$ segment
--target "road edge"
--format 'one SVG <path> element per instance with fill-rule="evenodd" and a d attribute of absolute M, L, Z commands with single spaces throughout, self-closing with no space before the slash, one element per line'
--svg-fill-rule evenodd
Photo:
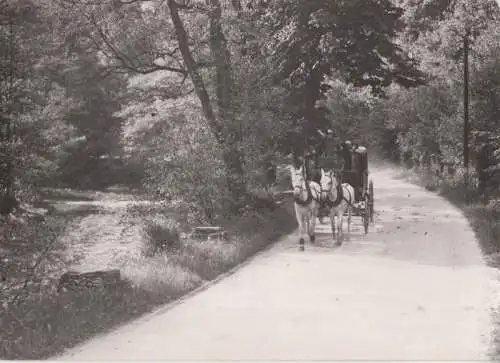
<path fill-rule="evenodd" d="M 270 251 L 275 246 L 284 240 L 288 239 L 296 233 L 296 228 L 295 230 L 271 242 L 265 247 L 226 272 L 218 276 L 214 279 L 206 282 L 182 296 L 170 302 L 160 306 L 145 314 L 137 318 L 118 325 L 108 331 L 97 334 L 91 338 L 66 350 L 59 354 L 55 355 L 47 360 L 61 360 L 60 358 L 73 355 L 72 353 L 77 351 L 86 345 L 90 344 L 95 341 L 107 336 L 117 333 L 117 331 L 125 328 L 139 325 L 147 322 L 159 315 L 165 313 L 215 285 L 221 282 L 227 278 L 233 275 L 246 266 Z"/>

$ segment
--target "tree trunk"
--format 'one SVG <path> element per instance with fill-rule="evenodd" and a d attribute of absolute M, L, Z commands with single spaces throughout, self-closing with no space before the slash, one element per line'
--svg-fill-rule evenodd
<path fill-rule="evenodd" d="M 223 142 L 223 131 L 221 125 L 218 123 L 214 112 L 202 77 L 197 68 L 196 63 L 189 48 L 188 37 L 182 21 L 180 17 L 177 4 L 174 0 L 168 0 L 168 4 L 173 25 L 175 29 L 180 51 L 182 55 L 184 62 L 193 83 L 197 95 L 201 102 L 204 115 L 215 134 L 216 138 L 219 142 Z"/>
<path fill-rule="evenodd" d="M 223 33 L 221 21 L 222 11 L 219 0 L 208 0 L 211 7 L 209 18 L 210 18 L 210 46 L 215 63 L 216 75 L 216 88 L 217 102 L 222 119 L 227 120 L 231 115 L 231 96 L 232 84 L 230 54 L 227 48 L 227 42 Z"/>
<path fill-rule="evenodd" d="M 204 115 L 213 131 L 218 142 L 222 145 L 224 152 L 224 161 L 227 168 L 228 187 L 236 205 L 245 194 L 244 173 L 242 163 L 243 159 L 239 146 L 241 139 L 241 131 L 239 123 L 234 115 L 231 95 L 232 87 L 230 56 L 220 22 L 221 18 L 221 8 L 219 0 L 209 0 L 212 10 L 210 14 L 210 32 L 211 48 L 215 59 L 216 75 L 216 87 L 217 103 L 219 110 L 219 119 L 214 113 L 205 84 L 197 68 L 196 63 L 189 48 L 188 37 L 179 13 L 175 0 L 168 0 L 171 17 L 176 33 L 180 49 L 183 59 L 203 108 Z"/>
<path fill-rule="evenodd" d="M 226 140 L 224 156 L 225 162 L 229 170 L 228 181 L 228 185 L 235 199 L 239 199 L 245 194 L 243 160 L 243 155 L 239 147 L 242 140 L 241 125 L 238 116 L 238 108 L 232 95 L 233 89 L 233 84 L 230 53 L 227 46 L 227 41 L 224 35 L 221 22 L 222 14 L 221 4 L 219 0 L 208 0 L 211 10 L 209 15 L 210 21 L 210 45 L 215 64 L 216 80 L 216 89 L 217 103 L 220 119 L 226 127 Z"/>
<path fill-rule="evenodd" d="M 0 115 L 0 214 L 7 215 L 15 208 L 18 203 L 15 196 L 14 187 L 14 163 L 12 149 L 13 130 L 12 129 L 12 113 L 14 98 L 14 92 L 16 72 L 16 58 L 14 34 L 13 21 L 9 19 L 8 28 L 9 26 L 9 35 L 6 50 L 1 56 L 7 58 L 3 63 L 9 65 L 2 70 L 0 77 L 0 100 L 1 104 Z"/>
<path fill-rule="evenodd" d="M 464 76 L 464 89 L 463 98 L 464 114 L 463 137 L 463 158 L 464 166 L 468 172 L 469 168 L 469 35 L 469 29 L 466 29 L 463 40 L 463 50 L 464 68 L 463 72 Z"/>

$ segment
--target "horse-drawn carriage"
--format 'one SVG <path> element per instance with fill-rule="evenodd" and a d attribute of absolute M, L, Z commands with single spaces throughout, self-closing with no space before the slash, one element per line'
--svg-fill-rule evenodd
<path fill-rule="evenodd" d="M 369 179 L 367 148 L 360 146 L 352 150 L 348 150 L 343 156 L 343 165 L 339 174 L 340 183 L 346 183 L 353 187 L 354 191 L 353 200 L 351 204 L 353 215 L 361 217 L 365 232 L 368 233 L 369 225 L 373 221 L 374 201 L 373 181 Z M 320 217 L 326 216 L 329 210 L 328 205 L 323 205 L 320 209 Z M 316 174 L 321 166 L 321 165 L 309 165 L 313 169 L 317 169 L 310 174 Z M 325 164 L 335 165 L 335 161 Z"/>
<path fill-rule="evenodd" d="M 352 169 L 348 170 L 344 169 L 341 172 L 341 182 L 350 184 L 354 189 L 355 193 L 354 197 L 353 210 L 356 215 L 362 218 L 365 233 L 368 233 L 369 223 L 373 222 L 374 208 L 374 193 L 373 180 L 369 180 L 368 161 L 367 149 L 363 147 L 358 147 L 353 154 L 353 158 Z"/>
<path fill-rule="evenodd" d="M 304 250 L 304 237 L 306 232 L 309 236 L 312 244 L 315 240 L 315 224 L 316 216 L 322 221 L 323 217 L 330 216 L 333 237 L 337 245 L 342 244 L 343 234 L 343 217 L 347 215 L 348 234 L 350 231 L 351 215 L 359 216 L 362 218 L 365 234 L 368 233 L 369 223 L 373 222 L 374 202 L 373 181 L 369 180 L 367 151 L 365 147 L 349 148 L 346 142 L 343 154 L 343 167 L 339 167 L 339 154 L 331 147 L 328 153 L 323 153 L 322 158 L 304 157 L 301 162 L 291 168 L 293 196 L 300 237 L 299 242 L 300 250 Z"/>

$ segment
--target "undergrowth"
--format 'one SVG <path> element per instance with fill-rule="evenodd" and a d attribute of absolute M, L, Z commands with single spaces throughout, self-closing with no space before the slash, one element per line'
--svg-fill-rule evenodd
<path fill-rule="evenodd" d="M 196 288 L 230 270 L 283 235 L 291 232 L 296 227 L 291 204 L 285 204 L 273 210 L 249 210 L 241 217 L 223 220 L 220 224 L 227 229 L 231 238 L 227 241 L 221 240 L 199 241 L 188 238 L 180 238 L 182 225 L 169 222 L 171 215 L 147 219 L 143 228 L 146 253 L 127 258 L 120 273 L 125 277 L 121 284 L 99 290 L 81 289 L 78 293 L 68 292 L 57 293 L 53 285 L 32 293 L 19 303 L 0 306 L 0 359 L 47 359 L 99 333 L 104 333 L 161 305 L 177 299 Z"/>

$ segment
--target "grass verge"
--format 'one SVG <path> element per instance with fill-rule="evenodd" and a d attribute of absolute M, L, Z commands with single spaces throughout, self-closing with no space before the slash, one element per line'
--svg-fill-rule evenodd
<path fill-rule="evenodd" d="M 222 223 L 233 237 L 228 241 L 210 241 L 202 242 L 184 238 L 176 251 L 151 257 L 130 257 L 124 263 L 122 273 L 127 279 L 118 285 L 99 290 L 90 290 L 82 289 L 76 293 L 72 292 L 57 293 L 53 287 L 31 293 L 22 303 L 2 306 L 0 310 L 0 359 L 47 359 L 98 334 L 107 332 L 162 305 L 177 299 L 208 281 L 212 280 L 233 268 L 267 246 L 281 236 L 290 233 L 296 227 L 291 204 L 285 204 L 279 208 L 271 210 L 250 211 L 240 218 L 227 220 Z"/>
<path fill-rule="evenodd" d="M 406 179 L 429 190 L 437 193 L 442 196 L 461 209 L 474 231 L 486 260 L 495 267 L 500 267 L 500 203 L 491 201 L 487 202 L 482 199 L 477 188 L 477 177 L 472 173 L 467 176 L 462 170 L 457 170 L 456 175 L 445 177 L 438 177 L 427 171 L 413 171 L 405 170 L 401 175 Z"/>
<path fill-rule="evenodd" d="M 426 189 L 437 193 L 462 210 L 463 215 L 466 217 L 475 233 L 476 238 L 483 254 L 485 262 L 491 267 L 496 268 L 500 268 L 500 203 L 497 199 L 488 201 L 478 192 L 478 182 L 477 177 L 474 172 L 467 173 L 462 170 L 458 169 L 454 175 L 451 175 L 439 177 L 426 170 L 410 170 L 404 169 L 401 174 L 400 177 L 409 181 Z M 500 307 L 492 307 L 493 321 L 495 326 L 491 332 L 492 336 L 491 347 L 489 354 L 491 361 L 499 361 L 500 353 Z"/>

